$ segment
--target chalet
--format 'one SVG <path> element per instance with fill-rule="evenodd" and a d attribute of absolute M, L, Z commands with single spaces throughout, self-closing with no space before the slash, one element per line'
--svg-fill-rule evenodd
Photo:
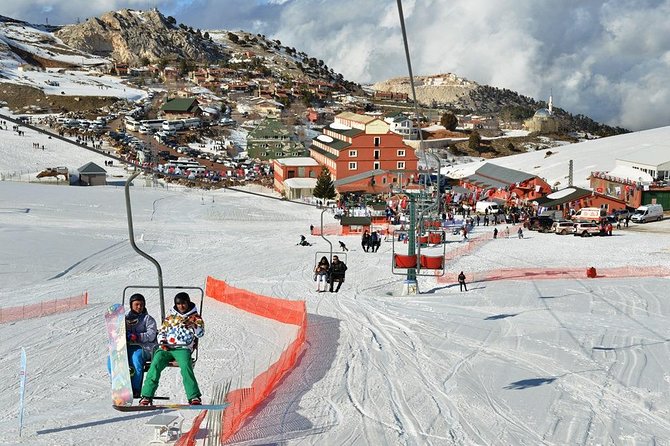
<path fill-rule="evenodd" d="M 79 185 L 92 186 L 106 185 L 106 177 L 107 171 L 93 162 L 89 162 L 78 169 L 79 177 Z"/>
<path fill-rule="evenodd" d="M 267 118 L 262 121 L 252 130 L 247 134 L 247 150 L 249 158 L 257 158 L 263 160 L 276 159 L 290 157 L 301 157 L 307 155 L 307 151 L 292 132 L 277 119 Z"/>
<path fill-rule="evenodd" d="M 390 116 L 384 118 L 384 121 L 389 124 L 389 127 L 391 131 L 400 135 L 407 140 L 414 140 L 418 139 L 418 129 L 414 125 L 413 121 L 409 118 L 403 114 L 400 113 Z"/>
<path fill-rule="evenodd" d="M 164 114 L 167 119 L 175 119 L 199 116 L 200 112 L 198 100 L 195 98 L 191 97 L 189 98 L 174 98 L 169 100 L 161 106 L 160 111 Z"/>
<path fill-rule="evenodd" d="M 416 175 L 418 159 L 414 150 L 403 142 L 403 137 L 390 131 L 389 125 L 380 118 L 348 112 L 344 112 L 335 116 L 334 122 L 324 127 L 322 134 L 313 139 L 310 148 L 310 154 L 319 164 L 328 167 L 338 192 L 353 192 L 382 193 L 389 192 L 393 185 L 403 185 Z"/>
<path fill-rule="evenodd" d="M 486 163 L 471 175 L 460 180 L 460 185 L 469 190 L 472 194 L 473 201 L 484 200 L 491 200 L 498 201 L 504 204 L 520 204 L 526 201 L 531 201 L 552 192 L 550 185 L 543 179 L 535 175 L 507 168 L 490 163 Z"/>
<path fill-rule="evenodd" d="M 318 176 L 321 172 L 322 168 L 313 158 L 307 157 L 287 157 L 289 158 L 273 159 L 274 186 L 277 191 L 284 194 L 287 199 L 298 199 L 304 197 L 311 197 L 313 191 L 316 186 Z"/>

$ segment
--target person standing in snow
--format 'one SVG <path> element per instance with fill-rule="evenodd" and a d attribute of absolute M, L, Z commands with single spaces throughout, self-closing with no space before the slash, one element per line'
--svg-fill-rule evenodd
<path fill-rule="evenodd" d="M 523 239 L 524 238 L 523 233 L 523 231 L 521 227 L 520 226 L 517 232 L 518 236 L 519 239 Z"/>
<path fill-rule="evenodd" d="M 498 231 L 498 229 L 496 228 L 494 228 L 493 235 L 493 239 L 497 239 Z"/>
<path fill-rule="evenodd" d="M 465 281 L 466 279 L 466 277 L 463 271 L 462 270 L 458 276 L 458 281 L 461 293 L 462 292 L 464 288 L 466 292 L 467 290 L 467 286 Z"/>
<path fill-rule="evenodd" d="M 185 292 L 179 292 L 174 299 L 174 306 L 165 319 L 158 333 L 157 338 L 160 348 L 156 350 L 152 362 L 141 391 L 140 405 L 144 406 L 153 405 L 153 397 L 158 387 L 161 373 L 168 366 L 171 361 L 176 361 L 179 366 L 187 398 L 190 405 L 201 405 L 201 393 L 193 369 L 191 356 L 197 339 L 204 335 L 204 322 L 198 312 L 196 305 L 191 302 L 189 295 Z"/>
<path fill-rule="evenodd" d="M 156 346 L 157 330 L 157 325 L 155 319 L 149 315 L 146 309 L 146 303 L 145 298 L 142 294 L 136 293 L 131 296 L 129 300 L 130 310 L 125 317 L 128 356 L 131 370 L 131 381 L 134 398 L 139 398 L 143 380 L 145 362 L 151 360 L 153 352 Z"/>

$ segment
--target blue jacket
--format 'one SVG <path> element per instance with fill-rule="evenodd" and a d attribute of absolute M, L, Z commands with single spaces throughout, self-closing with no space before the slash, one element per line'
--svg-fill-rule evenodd
<path fill-rule="evenodd" d="M 147 354 L 151 356 L 157 344 L 156 342 L 157 334 L 157 325 L 155 319 L 147 313 L 145 308 L 144 312 L 139 314 L 132 311 L 129 311 L 126 315 L 126 332 L 127 336 L 131 334 L 137 335 L 138 341 L 133 343 L 128 341 L 128 345 L 140 345 Z"/>

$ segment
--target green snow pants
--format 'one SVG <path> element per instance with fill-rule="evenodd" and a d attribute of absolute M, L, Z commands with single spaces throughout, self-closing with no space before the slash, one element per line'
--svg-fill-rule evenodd
<path fill-rule="evenodd" d="M 191 351 L 186 348 L 176 348 L 178 349 L 168 350 L 157 349 L 154 353 L 151 365 L 146 375 L 144 383 L 140 394 L 144 397 L 153 397 L 158 387 L 161 373 L 168 366 L 169 362 L 173 360 L 177 362 L 181 371 L 182 379 L 188 401 L 194 398 L 200 397 L 201 393 L 199 389 L 193 369 L 191 358 Z"/>

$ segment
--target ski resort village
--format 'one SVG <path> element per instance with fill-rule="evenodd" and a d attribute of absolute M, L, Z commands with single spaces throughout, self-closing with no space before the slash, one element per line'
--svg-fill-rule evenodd
<path fill-rule="evenodd" d="M 194 29 L 155 9 L 143 11 L 122 9 L 66 26 L 37 25 L 0 15 L 0 381 L 6 383 L 0 397 L 0 445 L 670 445 L 670 126 L 632 132 L 565 112 L 550 93 L 537 100 L 447 74 L 402 77 L 364 86 L 348 80 L 317 58 L 258 33 Z"/>

